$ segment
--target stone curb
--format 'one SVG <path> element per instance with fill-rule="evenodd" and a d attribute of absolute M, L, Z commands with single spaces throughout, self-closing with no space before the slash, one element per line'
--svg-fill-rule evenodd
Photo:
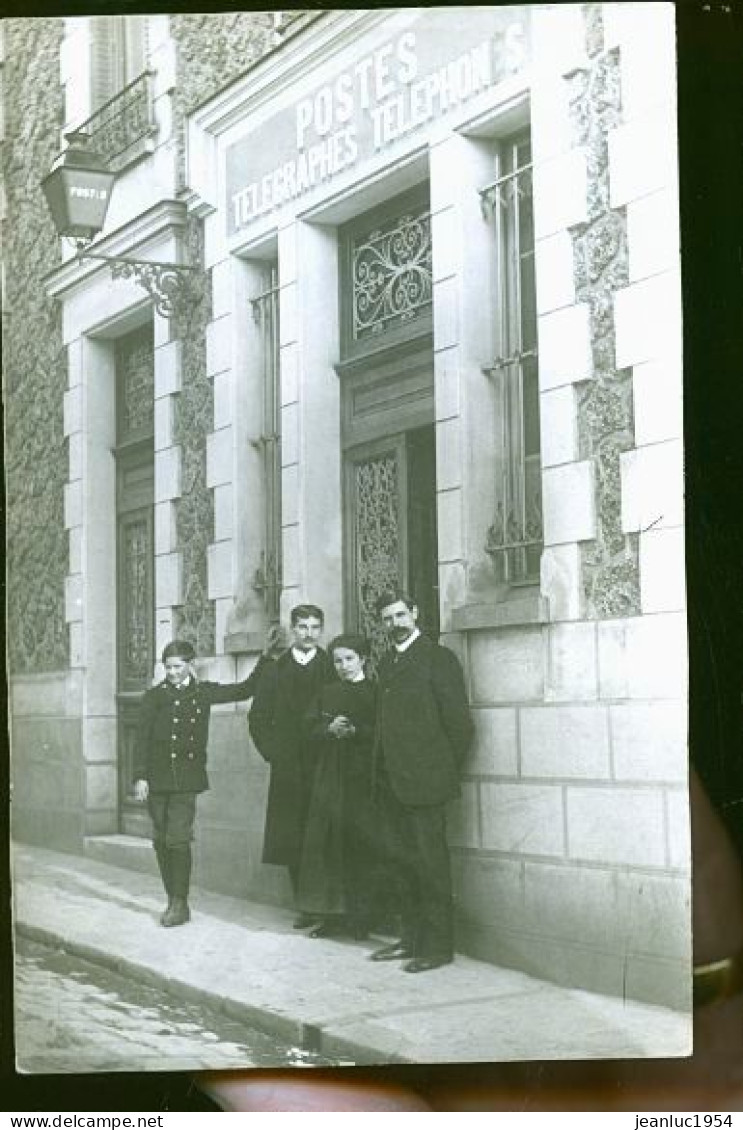
<path fill-rule="evenodd" d="M 19 919 L 15 924 L 16 934 L 45 945 L 63 949 L 67 953 L 91 962 L 109 970 L 154 986 L 191 1003 L 202 1004 L 232 1019 L 287 1041 L 304 1050 L 335 1059 L 347 1057 L 350 1062 L 344 1066 L 371 1066 L 389 1064 L 409 1064 L 416 1061 L 388 1053 L 379 1047 L 345 1039 L 325 1030 L 323 1025 L 307 1023 L 200 988 L 180 979 L 157 973 L 151 966 L 112 954 L 104 949 L 67 938 L 44 927 L 27 923 Z"/>

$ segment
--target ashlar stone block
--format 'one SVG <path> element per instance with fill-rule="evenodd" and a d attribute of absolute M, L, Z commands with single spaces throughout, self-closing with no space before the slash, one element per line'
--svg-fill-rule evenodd
<path fill-rule="evenodd" d="M 674 612 L 683 610 L 686 606 L 685 540 L 682 526 L 671 529 L 654 529 L 640 535 L 640 575 L 641 605 L 643 613 Z"/>
<path fill-rule="evenodd" d="M 518 772 L 517 721 L 515 708 L 477 708 L 473 710 L 473 718 L 475 726 L 475 737 L 472 748 L 465 764 L 464 771 L 468 774 L 502 776 L 516 776 Z"/>
<path fill-rule="evenodd" d="M 610 190 L 611 208 L 619 208 L 641 197 L 668 186 L 675 187 L 678 175 L 675 139 L 676 135 L 675 119 L 669 108 L 664 105 L 632 121 L 626 122 L 608 133 Z"/>
<path fill-rule="evenodd" d="M 212 376 L 230 369 L 232 364 L 231 316 L 227 315 L 207 324 L 205 337 L 206 347 L 206 370 L 207 376 Z"/>
<path fill-rule="evenodd" d="M 541 627 L 474 631 L 470 633 L 469 644 L 471 695 L 474 704 L 489 705 L 508 705 L 519 702 L 540 701 L 544 694 L 545 664 L 543 636 Z"/>
<path fill-rule="evenodd" d="M 574 462 L 578 460 L 578 425 L 575 389 L 571 384 L 556 389 L 544 391 L 540 397 L 541 457 L 543 468 Z"/>
<path fill-rule="evenodd" d="M 686 789 L 669 789 L 666 792 L 667 843 L 668 861 L 670 866 L 686 872 L 690 872 L 691 862 L 690 812 L 688 793 Z"/>
<path fill-rule="evenodd" d="M 596 626 L 593 622 L 553 624 L 547 630 L 547 679 L 544 697 L 549 701 L 565 701 L 582 702 L 598 698 L 598 676 Z"/>
<path fill-rule="evenodd" d="M 558 786 L 482 782 L 481 787 L 482 829 L 482 843 L 485 848 L 518 855 L 563 856 L 564 850 L 563 790 Z"/>
<path fill-rule="evenodd" d="M 673 439 L 681 439 L 683 432 L 683 396 L 681 355 L 678 349 L 675 354 L 635 365 L 632 372 L 635 428 L 635 440 L 638 447 Z"/>
<path fill-rule="evenodd" d="M 540 362 L 540 389 L 544 391 L 564 385 L 583 381 L 591 378 L 593 370 L 590 330 L 590 311 L 587 303 L 576 303 L 541 315 L 538 319 L 538 331 Z"/>
<path fill-rule="evenodd" d="M 208 581 L 208 593 L 209 599 L 232 597 L 234 592 L 232 560 L 233 545 L 231 540 L 209 544 L 207 555 Z"/>
<path fill-rule="evenodd" d="M 524 867 L 525 911 L 533 929 L 554 937 L 604 948 L 610 948 L 616 919 L 616 890 L 611 870 L 527 862 Z"/>
<path fill-rule="evenodd" d="M 543 508 L 544 540 L 546 545 L 552 545 L 592 540 L 596 533 L 595 493 L 594 486 L 594 467 L 591 459 L 544 469 L 542 478 L 543 490 Z"/>
<path fill-rule="evenodd" d="M 617 874 L 617 888 L 618 912 L 615 928 L 619 935 L 615 941 L 625 952 L 655 954 L 666 958 L 672 956 L 688 959 L 690 955 L 691 927 L 691 887 L 688 878 L 669 875 L 657 876 L 629 871 Z"/>
<path fill-rule="evenodd" d="M 587 179 L 586 156 L 582 149 L 576 148 L 544 160 L 539 160 L 539 154 L 535 151 L 535 164 L 533 172 L 535 238 L 539 239 L 587 221 Z"/>
<path fill-rule="evenodd" d="M 681 297 L 679 272 L 675 269 L 631 284 L 616 291 L 614 299 L 617 368 L 628 368 L 645 361 L 660 359 L 666 356 L 678 356 L 681 340 Z"/>
<path fill-rule="evenodd" d="M 207 486 L 212 487 L 231 483 L 233 478 L 233 451 L 234 435 L 232 427 L 225 427 L 208 435 L 206 448 L 207 462 Z"/>
<path fill-rule="evenodd" d="M 572 238 L 567 230 L 561 230 L 551 235 L 538 240 L 535 246 L 535 269 L 538 315 L 544 315 L 556 310 L 574 305 L 576 300 L 574 274 L 574 256 Z"/>
<path fill-rule="evenodd" d="M 156 399 L 165 396 L 170 396 L 181 391 L 182 371 L 182 343 L 178 340 L 173 340 L 157 347 L 154 354 L 154 394 Z"/>
<path fill-rule="evenodd" d="M 666 857 L 663 797 L 661 790 L 620 787 L 608 788 L 571 785 L 566 790 L 567 804 L 568 853 L 571 859 L 648 867 L 663 867 Z"/>
<path fill-rule="evenodd" d="M 620 456 L 622 496 L 622 527 L 625 532 L 630 532 L 679 526 L 684 522 L 684 476 L 682 444 L 680 440 L 669 441 L 625 452 Z"/>
<path fill-rule="evenodd" d="M 583 598 L 580 551 L 577 543 L 545 547 L 542 554 L 540 590 L 548 603 L 550 621 L 555 622 L 578 619 L 581 615 Z"/>
<path fill-rule="evenodd" d="M 609 708 L 614 775 L 616 779 L 625 781 L 686 782 L 688 773 L 687 712 L 685 704 L 680 702 L 628 703 L 614 705 Z"/>
<path fill-rule="evenodd" d="M 520 716 L 521 773 L 523 777 L 574 778 L 608 779 L 610 774 L 608 711 L 604 706 L 547 706 L 539 708 L 521 708 Z"/>

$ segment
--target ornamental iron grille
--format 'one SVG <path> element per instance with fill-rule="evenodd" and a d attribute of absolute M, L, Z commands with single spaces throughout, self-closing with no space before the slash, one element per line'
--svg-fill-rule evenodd
<path fill-rule="evenodd" d="M 390 646 L 375 606 L 377 599 L 384 593 L 399 587 L 401 546 L 400 523 L 400 498 L 401 492 L 399 460 L 396 452 L 392 451 L 354 463 L 353 472 L 354 554 L 355 564 L 354 587 L 358 630 L 370 642 L 371 668 L 376 667 L 380 657 Z"/>
<path fill-rule="evenodd" d="M 388 222 L 351 239 L 352 320 L 351 333 L 353 342 L 360 342 L 403 326 L 432 309 L 432 269 L 430 213 L 424 209 L 412 209 Z"/>
<path fill-rule="evenodd" d="M 154 134 L 156 128 L 152 104 L 150 73 L 146 70 L 112 97 L 78 128 L 89 136 L 91 149 L 99 154 L 115 167 L 116 160 L 139 141 Z"/>
<path fill-rule="evenodd" d="M 279 328 L 279 297 L 278 268 L 275 264 L 267 271 L 266 290 L 251 301 L 254 318 L 259 326 L 261 338 L 263 419 L 261 435 L 255 444 L 261 452 L 263 464 L 264 494 L 264 533 L 259 566 L 254 576 L 253 587 L 262 597 L 269 623 L 278 623 L 280 618 L 280 601 L 282 586 L 281 466 Z"/>
<path fill-rule="evenodd" d="M 149 555 L 151 551 L 149 524 L 146 518 L 127 521 L 123 529 L 122 561 L 123 571 L 122 584 L 123 588 L 122 601 L 125 617 L 122 627 L 124 637 L 122 650 L 123 670 L 122 674 L 127 681 L 141 681 L 144 686 L 151 676 L 150 622 L 151 614 L 149 606 Z"/>
<path fill-rule="evenodd" d="M 118 398 L 117 411 L 117 441 L 121 443 L 151 436 L 154 430 L 154 350 L 153 329 L 151 324 L 123 337 L 116 342 L 116 355 L 115 362 Z"/>
<path fill-rule="evenodd" d="M 496 436 L 502 471 L 496 483 L 495 509 L 485 548 L 494 561 L 499 579 L 508 583 L 532 583 L 538 580 L 543 539 L 540 433 L 531 148 L 529 135 L 520 135 L 503 144 L 496 155 L 496 180 L 481 191 L 483 214 L 494 224 L 496 255 L 496 336 L 498 355 L 485 370 L 494 383 L 496 411 Z"/>

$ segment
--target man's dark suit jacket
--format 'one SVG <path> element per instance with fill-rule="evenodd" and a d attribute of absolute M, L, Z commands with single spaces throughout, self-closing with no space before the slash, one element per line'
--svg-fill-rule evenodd
<path fill-rule="evenodd" d="M 375 747 L 376 765 L 385 769 L 390 786 L 399 801 L 406 806 L 426 806 L 442 804 L 458 794 L 460 769 L 473 735 L 473 729 L 461 665 L 452 651 L 421 634 L 406 651 L 388 653 L 380 663 L 377 725 Z"/>

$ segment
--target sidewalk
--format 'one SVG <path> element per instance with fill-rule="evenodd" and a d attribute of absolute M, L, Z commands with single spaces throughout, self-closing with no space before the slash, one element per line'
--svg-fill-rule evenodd
<path fill-rule="evenodd" d="M 404 974 L 397 963 L 371 963 L 366 958 L 372 943 L 313 939 L 292 930 L 290 912 L 200 890 L 193 891 L 191 924 L 167 931 L 157 923 L 164 899 L 155 878 L 86 858 L 19 845 L 13 849 L 15 921 L 20 932 L 172 991 L 178 997 L 207 1004 L 300 1046 L 345 1063 L 418 1062 L 676 1056 L 690 1054 L 690 1018 L 669 1009 L 551 985 L 520 973 L 459 956 L 453 965 L 421 975 Z"/>

